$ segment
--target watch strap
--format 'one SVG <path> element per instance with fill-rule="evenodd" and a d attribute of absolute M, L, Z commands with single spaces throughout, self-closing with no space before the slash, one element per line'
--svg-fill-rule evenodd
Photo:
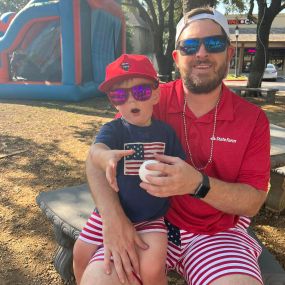
<path fill-rule="evenodd" d="M 193 197 L 198 198 L 204 198 L 208 193 L 210 189 L 210 185 L 209 178 L 206 174 L 202 173 L 201 172 L 202 176 L 202 181 L 193 194 L 189 194 Z"/>

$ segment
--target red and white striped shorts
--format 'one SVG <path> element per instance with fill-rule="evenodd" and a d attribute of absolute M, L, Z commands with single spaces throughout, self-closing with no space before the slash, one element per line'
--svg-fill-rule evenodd
<path fill-rule="evenodd" d="M 247 233 L 247 229 L 251 220 L 245 217 L 240 217 L 239 221 L 235 227 L 213 235 L 201 235 L 190 233 L 184 230 L 180 230 L 166 221 L 169 232 L 169 236 L 167 260 L 167 270 L 176 270 L 179 274 L 183 276 L 189 285 L 206 285 L 223 276 L 231 274 L 243 274 L 248 275 L 256 279 L 263 285 L 260 270 L 258 264 L 258 258 L 262 250 L 259 244 Z"/>
<path fill-rule="evenodd" d="M 205 235 L 195 234 L 179 229 L 171 224 L 166 220 L 164 224 L 163 218 L 149 222 L 135 224 L 137 232 L 147 232 L 151 231 L 166 232 L 165 223 L 167 227 L 169 237 L 166 266 L 167 270 L 174 270 L 184 277 L 188 285 L 208 285 L 215 280 L 223 276 L 231 274 L 243 274 L 251 276 L 263 284 L 260 271 L 258 264 L 258 258 L 262 250 L 259 244 L 247 233 L 247 229 L 250 223 L 250 219 L 245 217 L 240 217 L 239 221 L 235 227 L 213 235 Z M 101 245 L 90 261 L 91 262 L 104 259 L 104 252 L 102 236 L 102 224 L 100 216 L 94 211 L 83 229 L 79 237 L 82 240 L 92 244 Z"/>
<path fill-rule="evenodd" d="M 98 212 L 94 211 L 89 218 L 87 222 L 81 232 L 79 236 L 79 239 L 88 243 L 94 244 L 97 245 L 102 246 L 103 242 L 102 229 L 102 220 Z M 162 217 L 152 221 L 143 221 L 145 222 L 134 223 L 134 226 L 137 232 L 141 233 L 154 232 L 158 232 L 167 233 L 167 229 L 163 217 Z"/>

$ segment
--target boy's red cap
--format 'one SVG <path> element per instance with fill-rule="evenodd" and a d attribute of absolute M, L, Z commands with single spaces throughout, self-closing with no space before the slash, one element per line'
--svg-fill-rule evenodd
<path fill-rule="evenodd" d="M 120 81 L 133 77 L 140 77 L 150 79 L 154 81 L 158 82 L 157 73 L 154 68 L 151 62 L 147 57 L 143 55 L 127 54 L 122 54 L 121 56 L 107 66 L 106 69 L 105 81 L 101 83 L 98 87 L 100 91 L 104 92 L 108 92 L 110 90 L 111 86 Z"/>

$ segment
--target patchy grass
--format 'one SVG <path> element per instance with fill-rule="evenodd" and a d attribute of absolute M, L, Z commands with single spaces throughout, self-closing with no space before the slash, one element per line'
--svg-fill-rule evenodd
<path fill-rule="evenodd" d="M 102 124 L 113 118 L 115 112 L 104 97 L 77 103 L 56 102 L 50 101 L 43 102 L 37 101 L 9 101 L 0 100 L 0 173 L 0 222 L 2 226 L 0 233 L 0 259 L 3 265 L 0 269 L 0 281 L 5 280 L 3 284 L 11 284 L 15 285 L 24 284 L 34 285 L 43 284 L 63 285 L 64 283 L 54 269 L 52 261 L 56 246 L 51 225 L 42 214 L 35 201 L 36 196 L 42 191 L 51 191 L 62 187 L 81 184 L 86 181 L 85 176 L 85 159 L 94 135 Z M 272 244 L 271 250 L 285 268 L 284 215 L 277 218 L 272 218 L 263 211 L 254 221 L 259 238 L 266 244 Z M 285 97 L 277 96 L 277 105 L 269 105 L 259 98 L 249 98 L 249 100 L 261 106 L 266 112 L 272 123 L 285 127 Z M 182 280 L 177 278 L 176 274 L 171 274 L 169 284 L 183 284 Z"/>
<path fill-rule="evenodd" d="M 234 80 L 238 81 L 242 80 L 246 80 L 248 79 L 247 76 L 243 75 L 238 75 L 237 77 L 233 74 L 228 74 L 225 80 L 236 81 Z"/>

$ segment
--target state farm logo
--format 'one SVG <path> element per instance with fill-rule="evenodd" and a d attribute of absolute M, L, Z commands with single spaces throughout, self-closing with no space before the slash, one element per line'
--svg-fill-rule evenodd
<path fill-rule="evenodd" d="M 216 136 L 217 137 L 212 137 L 211 140 L 223 142 L 230 143 L 235 143 L 238 141 L 234 139 L 232 139 L 227 137 L 227 138 Z"/>

